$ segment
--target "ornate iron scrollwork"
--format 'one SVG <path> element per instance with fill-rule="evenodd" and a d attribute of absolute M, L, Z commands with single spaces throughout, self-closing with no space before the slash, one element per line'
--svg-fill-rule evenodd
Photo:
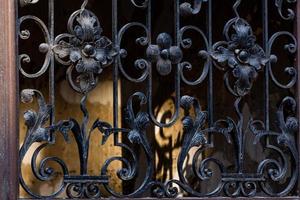
<path fill-rule="evenodd" d="M 296 114 L 296 100 L 290 95 L 283 98 L 276 113 L 278 131 L 270 130 L 269 119 L 264 121 L 252 119 L 251 113 L 246 120 L 242 108 L 253 86 L 255 79 L 264 74 L 259 72 L 265 70 L 265 76 L 281 89 L 289 89 L 296 85 L 297 71 L 294 67 L 287 67 L 283 70 L 292 78 L 285 84 L 280 82 L 273 73 L 272 66 L 278 63 L 278 57 L 272 54 L 274 44 L 280 37 L 286 37 L 289 41 L 283 45 L 290 55 L 297 51 L 297 40 L 292 34 L 286 31 L 275 32 L 270 38 L 265 38 L 264 45 L 259 45 L 250 24 L 239 15 L 238 8 L 243 0 L 236 0 L 233 6 L 235 17 L 227 22 L 223 31 L 225 40 L 213 44 L 211 33 L 206 33 L 194 25 L 180 26 L 179 14 L 195 17 L 199 14 L 203 2 L 207 2 L 210 15 L 213 2 L 205 0 L 194 0 L 194 6 L 187 2 L 181 4 L 175 0 L 176 28 L 174 37 L 166 33 L 157 34 L 156 43 L 151 40 L 151 23 L 129 22 L 119 29 L 114 27 L 112 40 L 102 35 L 102 28 L 96 15 L 85 8 L 89 0 L 85 0 L 81 8 L 71 15 L 67 25 L 68 33 L 61 34 L 56 37 L 51 33 L 41 19 L 30 15 L 19 18 L 20 27 L 26 20 L 34 21 L 42 31 L 45 41 L 41 43 L 39 51 L 46 54 L 43 66 L 34 74 L 26 73 L 22 67 L 23 63 L 30 63 L 30 57 L 25 53 L 19 55 L 19 72 L 27 78 L 36 78 L 45 73 L 54 60 L 67 67 L 67 78 L 72 88 L 82 95 L 80 106 L 83 116 L 81 122 L 72 119 L 49 123 L 54 105 L 46 102 L 41 92 L 34 89 L 26 89 L 21 92 L 21 101 L 30 104 L 36 96 L 39 111 L 29 110 L 23 114 L 27 128 L 26 136 L 19 153 L 20 164 L 34 143 L 40 144 L 34 151 L 31 162 L 33 174 L 40 181 L 49 181 L 58 174 L 48 163 L 55 162 L 60 168 L 61 182 L 56 191 L 49 195 L 38 194 L 28 186 L 20 171 L 20 184 L 29 195 L 36 198 L 55 198 L 64 192 L 68 198 L 100 198 L 104 196 L 103 190 L 111 196 L 131 198 L 143 196 L 149 189 L 152 195 L 161 198 L 165 197 L 174 198 L 181 192 L 187 196 L 202 197 L 212 196 L 251 197 L 259 195 L 272 196 L 287 196 L 293 190 L 298 180 L 299 154 L 295 139 L 299 124 Z M 124 120 L 128 128 L 114 126 L 100 119 L 95 120 L 92 126 L 88 127 L 90 119 L 86 103 L 89 94 L 95 87 L 105 68 L 113 64 L 115 78 L 120 74 L 129 81 L 137 84 L 146 81 L 147 85 L 146 92 L 136 92 L 129 97 L 124 114 Z M 183 131 L 183 139 L 177 161 L 178 178 L 162 182 L 155 179 L 154 155 L 153 148 L 147 135 L 147 126 L 151 124 L 162 128 L 172 126 L 179 118 L 180 106 L 185 114 L 182 119 Z M 213 77 L 213 66 L 224 71 L 224 85 L 234 97 L 233 109 L 237 115 L 214 121 L 212 108 L 208 107 L 208 111 L 203 111 L 197 98 L 181 94 L 181 81 L 190 86 L 197 86 L 208 79 L 208 87 L 212 87 Z M 152 64 L 154 64 L 160 76 L 174 75 L 175 90 L 174 94 L 175 110 L 168 123 L 156 120 L 153 110 L 152 81 Z M 60 132 L 67 142 L 72 135 L 76 141 L 80 163 L 80 174 L 70 175 L 68 167 L 60 157 L 45 157 L 37 164 L 37 158 L 42 150 L 56 142 L 56 132 Z M 96 176 L 88 175 L 88 161 L 91 136 L 96 132 L 102 134 L 101 144 L 104 145 L 110 137 L 114 136 L 114 145 L 128 151 L 128 156 L 118 155 L 106 160 L 100 170 L 100 174 Z M 122 182 L 131 182 L 139 175 L 139 157 L 132 146 L 140 146 L 145 156 L 146 167 L 143 179 L 131 192 L 124 191 L 118 192 L 111 187 L 108 169 L 113 162 L 118 161 L 124 165 L 115 173 Z M 122 45 L 124 34 L 130 29 L 140 29 L 144 33 L 135 40 L 136 44 L 145 48 L 144 56 L 134 60 L 134 66 L 142 71 L 138 78 L 133 77 L 127 73 L 122 63 L 130 54 L 129 50 Z M 188 31 L 196 32 L 204 47 L 196 52 L 204 61 L 200 76 L 193 81 L 188 80 L 184 70 L 194 68 L 189 61 L 185 61 L 184 50 L 190 49 L 194 44 L 191 38 L 185 36 Z M 246 130 L 254 135 L 253 147 L 259 143 L 267 150 L 274 153 L 277 157 L 267 155 L 257 163 L 257 168 L 251 172 L 245 171 L 245 136 Z M 234 166 L 230 168 L 219 159 L 205 152 L 215 148 L 210 136 L 221 135 L 224 139 L 226 145 L 234 146 Z M 196 149 L 191 160 L 191 172 L 197 183 L 212 183 L 212 188 L 203 190 L 195 188 L 190 182 L 184 169 L 184 165 L 192 149 Z M 138 1 L 131 0 L 131 6 L 147 10 L 147 19 L 151 19 L 151 0 Z M 276 0 L 275 3 L 282 20 L 292 20 L 294 13 L 291 9 L 286 17 L 282 12 L 282 0 Z M 30 40 L 30 31 L 26 29 L 19 29 L 20 40 Z M 129 142 L 121 142 L 117 139 L 119 135 L 125 135 Z M 113 13 L 117 12 L 117 1 L 113 0 Z M 21 5 L 38 2 L 23 0 Z M 134 104 L 134 98 L 139 104 L 138 111 Z M 209 16 L 208 27 L 213 22 Z M 118 91 L 116 81 L 114 90 Z M 208 106 L 214 106 L 211 100 Z M 115 23 L 118 18 L 113 18 Z M 143 110 L 147 105 L 147 111 Z"/>
<path fill-rule="evenodd" d="M 276 152 L 277 152 L 281 159 L 283 159 L 283 163 L 279 163 L 277 160 L 271 159 L 266 159 L 262 161 L 259 165 L 257 169 L 257 174 L 264 174 L 264 172 L 267 172 L 264 177 L 264 180 L 270 180 L 276 182 L 283 181 L 287 175 L 288 171 L 287 164 L 288 163 L 287 159 L 288 155 L 294 162 L 294 167 L 292 170 L 291 176 L 285 189 L 277 193 L 272 190 L 268 181 L 259 182 L 263 191 L 267 194 L 273 196 L 281 196 L 285 195 L 292 189 L 295 184 L 297 180 L 298 173 L 299 173 L 297 169 L 299 165 L 297 155 L 298 157 L 298 152 L 295 141 L 295 135 L 298 130 L 298 119 L 291 115 L 287 116 L 284 115 L 285 109 L 289 110 L 293 114 L 295 113 L 296 105 L 296 101 L 291 97 L 285 97 L 282 101 L 277 112 L 278 125 L 282 133 L 271 131 L 264 130 L 265 126 L 263 122 L 259 121 L 250 121 L 249 127 L 255 136 L 254 144 L 257 144 L 262 138 L 267 137 L 275 137 L 277 143 L 281 148 L 275 146 L 270 144 L 265 147 Z M 287 149 L 288 153 L 285 151 Z"/>
<path fill-rule="evenodd" d="M 34 95 L 37 99 L 39 107 L 39 111 L 38 112 L 31 110 L 29 110 L 24 113 L 24 117 L 25 123 L 27 127 L 27 131 L 25 141 L 20 149 L 19 156 L 20 164 L 22 162 L 27 152 L 33 143 L 44 143 L 39 146 L 35 151 L 32 157 L 32 167 L 34 174 L 36 178 L 42 181 L 47 181 L 51 179 L 55 174 L 53 168 L 47 167 L 47 163 L 51 161 L 58 163 L 61 167 L 64 174 L 67 175 L 68 173 L 68 169 L 64 162 L 60 159 L 56 157 L 50 157 L 43 159 L 40 163 L 39 168 L 36 164 L 37 157 L 41 150 L 50 145 L 55 143 L 55 132 L 60 131 L 63 135 L 65 140 L 68 141 L 68 133 L 73 125 L 71 121 L 59 121 L 56 125 L 48 126 L 46 125 L 51 113 L 52 109 L 52 105 L 46 104 L 45 100 L 43 96 L 39 91 L 32 89 L 27 89 L 22 91 L 21 96 L 21 100 L 25 103 L 29 103 L 33 101 Z M 20 182 L 23 188 L 31 195 L 38 198 L 43 198 L 44 196 L 39 195 L 30 190 L 26 184 L 23 178 L 22 172 L 20 172 Z M 56 192 L 49 196 L 49 198 L 54 197 L 61 192 L 63 188 L 63 183 Z"/>

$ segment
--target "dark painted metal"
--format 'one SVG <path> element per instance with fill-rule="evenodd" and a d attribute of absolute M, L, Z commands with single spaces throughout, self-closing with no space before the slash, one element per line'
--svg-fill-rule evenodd
<path fill-rule="evenodd" d="M 25 54 L 19 55 L 19 72 L 27 78 L 38 78 L 50 68 L 50 103 L 47 104 L 41 92 L 34 89 L 22 90 L 21 101 L 28 104 L 36 97 L 39 107 L 38 111 L 28 110 L 24 114 L 27 131 L 26 137 L 19 153 L 20 164 L 33 143 L 41 144 L 34 152 L 31 165 L 35 177 L 41 181 L 49 181 L 57 173 L 47 164 L 54 161 L 60 166 L 63 177 L 60 187 L 48 196 L 34 192 L 25 182 L 20 171 L 20 184 L 28 194 L 35 198 L 55 198 L 64 191 L 69 198 L 97 198 L 102 197 L 101 185 L 113 197 L 129 198 L 142 196 L 147 190 L 151 190 L 153 196 L 173 198 L 178 196 L 180 189 L 188 195 L 194 197 L 224 196 L 233 197 L 255 197 L 259 190 L 267 196 L 288 196 L 298 183 L 299 156 L 294 136 L 298 131 L 298 120 L 295 116 L 297 106 L 294 97 L 286 96 L 278 106 L 277 117 L 279 132 L 270 130 L 269 111 L 269 80 L 281 89 L 290 89 L 296 85 L 297 70 L 292 66 L 284 69 L 291 78 L 287 84 L 281 83 L 273 73 L 272 65 L 278 61 L 276 55 L 272 55 L 273 44 L 282 37 L 289 39 L 288 43 L 284 46 L 288 53 L 294 54 L 297 49 L 297 41 L 294 35 L 286 31 L 276 32 L 270 38 L 268 31 L 268 0 L 263 1 L 263 49 L 257 42 L 250 24 L 240 16 L 238 9 L 243 0 L 236 0 L 232 7 L 235 17 L 227 22 L 224 28 L 224 41 L 212 43 L 212 33 L 213 29 L 212 18 L 213 13 L 211 0 L 194 0 L 194 6 L 187 2 L 180 4 L 178 0 L 174 0 L 174 26 L 175 33 L 173 37 L 166 33 L 160 33 L 154 42 L 151 37 L 151 0 L 137 1 L 131 0 L 132 5 L 139 9 L 146 9 L 146 24 L 131 22 L 118 29 L 118 0 L 112 0 L 112 40 L 102 35 L 102 28 L 96 15 L 87 9 L 88 0 L 84 0 L 82 7 L 71 15 L 67 24 L 68 32 L 54 37 L 54 0 L 49 0 L 49 29 L 38 17 L 29 15 L 20 17 L 19 25 L 27 21 L 32 21 L 38 24 L 44 36 L 45 42 L 41 44 L 39 50 L 45 54 L 45 61 L 39 72 L 32 74 L 26 73 L 21 64 L 30 61 L 30 57 Z M 183 125 L 184 137 L 177 163 L 179 179 L 173 179 L 163 183 L 154 179 L 154 156 L 152 147 L 146 135 L 147 125 L 151 123 L 160 127 L 169 127 L 178 120 L 180 106 L 184 111 Z M 82 95 L 80 106 L 84 118 L 79 122 L 73 119 L 55 122 L 54 113 L 54 60 L 68 67 L 67 78 L 72 88 Z M 97 119 L 91 128 L 86 127 L 89 121 L 89 112 L 86 107 L 86 101 L 90 92 L 97 84 L 101 72 L 113 64 L 114 100 L 114 125 Z M 167 76 L 174 70 L 175 98 L 175 112 L 168 123 L 158 122 L 153 112 L 152 101 L 152 66 L 155 66 L 160 76 Z M 90 176 L 87 172 L 87 162 L 91 135 L 96 130 L 103 135 L 102 144 L 106 142 L 109 137 L 114 136 L 115 144 L 129 152 L 130 158 L 121 156 L 111 157 L 102 165 L 100 176 Z M 78 147 L 80 160 L 80 175 L 69 175 L 68 166 L 59 157 L 46 157 L 38 164 L 36 160 L 41 150 L 55 142 L 55 132 L 60 132 L 67 142 L 72 131 Z M 131 146 L 117 140 L 120 134 L 125 135 L 132 144 L 141 146 L 146 156 L 146 167 L 144 179 L 133 193 L 117 192 L 109 185 L 108 168 L 113 161 L 123 162 L 123 167 L 116 172 L 120 180 L 127 182 L 137 177 L 139 166 L 138 156 Z M 233 107 L 237 116 L 214 121 L 213 95 L 213 67 L 224 71 L 224 83 L 229 92 L 235 99 Z M 241 110 L 244 98 L 250 93 L 256 78 L 262 74 L 261 70 L 265 70 L 265 122 L 252 119 L 247 122 Z M 145 33 L 136 39 L 137 44 L 146 47 L 145 58 L 138 58 L 133 65 L 143 71 L 139 78 L 131 77 L 122 66 L 123 59 L 131 54 L 122 44 L 123 36 L 129 29 L 140 28 Z M 203 39 L 205 48 L 197 53 L 205 61 L 202 73 L 196 80 L 191 81 L 186 78 L 185 70 L 193 68 L 192 64 L 184 60 L 183 49 L 190 49 L 193 41 L 185 36 L 187 31 L 195 31 Z M 127 101 L 125 116 L 128 128 L 118 128 L 118 82 L 120 75 L 135 83 L 147 82 L 146 94 L 139 92 L 134 93 Z M 255 137 L 253 145 L 260 143 L 280 157 L 276 158 L 264 158 L 252 172 L 245 172 L 245 129 L 250 130 Z M 223 135 L 227 143 L 235 145 L 235 171 L 227 169 L 221 160 L 211 157 L 202 157 L 207 149 L 214 149 L 213 138 L 215 134 Z M 192 172 L 199 182 L 211 180 L 216 176 L 215 188 L 210 191 L 195 189 L 189 182 L 184 172 L 184 163 L 190 151 L 194 147 L 198 148 L 192 159 Z M 199 85 L 208 79 L 208 112 L 202 110 L 199 101 L 194 97 L 181 95 L 181 81 L 190 86 Z M 194 25 L 180 26 L 180 16 L 194 16 L 201 12 L 202 3 L 208 4 L 207 34 Z M 294 12 L 290 9 L 283 13 L 283 0 L 276 0 L 275 5 L 282 20 L 293 20 Z M 24 40 L 30 38 L 30 30 L 19 30 L 19 37 Z M 140 101 L 140 110 L 135 113 L 133 106 L 134 98 Z M 22 7 L 39 1 L 20 0 Z M 212 170 L 212 164 L 218 167 L 219 173 Z M 148 112 L 142 110 L 143 104 L 148 106 Z M 78 76 L 73 77 L 74 70 Z M 279 189 L 273 186 L 284 186 Z M 52 122 L 48 125 L 49 117 Z M 246 129 L 243 125 L 248 122 Z M 263 140 L 269 141 L 266 145 Z"/>

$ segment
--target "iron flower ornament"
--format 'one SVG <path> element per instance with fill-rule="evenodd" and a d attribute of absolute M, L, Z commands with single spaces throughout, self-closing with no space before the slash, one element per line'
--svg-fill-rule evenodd
<path fill-rule="evenodd" d="M 156 68 L 160 75 L 164 76 L 170 74 L 172 69 L 172 64 L 179 64 L 182 59 L 182 53 L 181 49 L 177 46 L 172 46 L 172 39 L 170 35 L 166 33 L 160 33 L 157 38 L 156 41 L 157 45 L 149 45 L 146 52 L 148 59 L 152 62 L 156 62 Z"/>
<path fill-rule="evenodd" d="M 81 73 L 84 72 L 91 72 L 100 74 L 103 70 L 102 67 L 106 66 L 112 62 L 112 56 L 110 50 L 111 44 L 112 44 L 110 40 L 104 36 L 100 35 L 102 31 L 101 27 L 95 26 L 97 20 L 91 16 L 89 14 L 87 11 L 83 11 L 77 19 L 77 20 L 80 25 L 75 26 L 75 36 L 72 40 L 71 43 L 73 47 L 70 51 L 70 60 L 75 64 L 76 62 L 76 70 Z"/>
<path fill-rule="evenodd" d="M 81 9 L 73 13 L 68 22 L 68 28 L 69 34 L 61 34 L 56 39 L 56 44 L 53 49 L 54 52 L 58 61 L 65 65 L 69 65 L 71 69 L 67 71 L 71 73 L 74 67 L 79 75 L 76 80 L 80 83 L 78 87 L 69 79 L 74 89 L 84 93 L 92 89 L 96 85 L 97 79 L 93 76 L 101 74 L 104 68 L 113 62 L 113 58 L 117 55 L 117 51 L 113 47 L 111 40 L 106 37 L 101 35 L 103 31 L 97 18 L 92 12 L 85 9 Z"/>
<path fill-rule="evenodd" d="M 238 96 L 243 96 L 247 94 L 251 88 L 253 83 L 257 76 L 257 72 L 261 70 L 269 61 L 265 54 L 264 50 L 256 43 L 256 39 L 250 26 L 244 19 L 239 18 L 235 18 L 228 23 L 225 27 L 225 31 L 224 31 L 227 41 L 218 42 L 213 46 L 212 59 L 218 64 L 225 66 L 229 66 L 232 72 L 232 75 L 237 79 L 234 85 L 234 93 Z M 229 30 L 232 26 L 234 33 L 229 36 Z M 225 81 L 228 82 L 228 78 L 226 74 Z"/>

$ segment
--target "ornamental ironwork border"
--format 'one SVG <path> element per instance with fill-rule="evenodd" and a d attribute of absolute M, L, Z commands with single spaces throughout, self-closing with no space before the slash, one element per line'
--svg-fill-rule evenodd
<path fill-rule="evenodd" d="M 33 192 L 24 180 L 21 171 L 19 177 L 21 185 L 28 194 L 35 198 L 55 198 L 64 191 L 69 198 L 97 198 L 102 197 L 100 186 L 104 186 L 105 190 L 113 197 L 140 197 L 149 189 L 155 197 L 177 197 L 179 192 L 176 185 L 190 196 L 197 197 L 219 196 L 222 192 L 228 197 L 250 197 L 257 196 L 258 187 L 266 196 L 288 196 L 297 184 L 299 172 L 298 148 L 295 141 L 298 130 L 298 120 L 295 116 L 297 103 L 293 97 L 287 95 L 281 102 L 276 113 L 279 132 L 270 130 L 269 103 L 269 80 L 281 89 L 289 89 L 295 86 L 297 78 L 296 67 L 286 67 L 285 71 L 290 77 L 290 81 L 286 84 L 281 83 L 275 76 L 271 67 L 279 60 L 272 52 L 274 42 L 283 37 L 289 40 L 283 47 L 292 56 L 297 50 L 297 40 L 292 33 L 285 31 L 276 32 L 270 38 L 268 31 L 268 1 L 262 1 L 264 17 L 264 45 L 258 44 L 250 24 L 240 16 L 238 9 L 243 0 L 236 0 L 232 8 L 236 16 L 224 25 L 224 41 L 212 43 L 212 0 L 194 0 L 192 5 L 187 2 L 181 3 L 177 0 L 174 0 L 175 39 L 167 33 L 160 33 L 154 41 L 151 37 L 151 0 L 146 0 L 142 2 L 130 1 L 137 9 L 143 9 L 147 15 L 146 25 L 139 22 L 130 22 L 118 30 L 117 25 L 117 0 L 112 0 L 112 22 L 113 38 L 104 37 L 101 25 L 95 13 L 85 8 L 89 0 L 84 0 L 80 9 L 73 12 L 67 23 L 67 32 L 54 37 L 54 0 L 49 0 L 49 11 L 50 23 L 48 28 L 40 18 L 31 15 L 21 16 L 18 20 L 19 39 L 24 40 L 30 39 L 30 31 L 19 27 L 26 21 L 32 21 L 36 23 L 44 35 L 45 42 L 40 45 L 39 51 L 45 54 L 44 62 L 39 71 L 33 74 L 28 73 L 21 67 L 25 63 L 31 63 L 31 58 L 26 54 L 19 54 L 19 73 L 28 78 L 38 78 L 49 69 L 51 81 L 54 82 L 54 61 L 66 66 L 67 79 L 73 89 L 82 95 L 80 106 L 84 118 L 79 122 L 73 119 L 56 122 L 54 118 L 54 88 L 52 84 L 50 94 L 53 102 L 47 103 L 40 91 L 33 89 L 26 89 L 21 92 L 21 101 L 29 104 L 36 97 L 40 110 L 28 110 L 24 114 L 27 133 L 19 152 L 19 162 L 22 163 L 25 155 L 34 142 L 41 144 L 34 152 L 32 158 L 32 170 L 36 178 L 41 181 L 49 181 L 55 174 L 55 170 L 48 166 L 49 161 L 55 162 L 60 166 L 63 173 L 63 179 L 59 188 L 53 194 L 46 196 Z M 178 120 L 180 106 L 185 112 L 182 121 L 184 129 L 184 137 L 177 163 L 179 178 L 162 183 L 153 178 L 154 168 L 154 157 L 151 145 L 146 136 L 146 127 L 150 122 L 159 127 L 170 127 Z M 250 119 L 247 127 L 255 136 L 253 145 L 269 138 L 275 138 L 276 143 L 269 142 L 263 147 L 277 153 L 279 158 L 267 158 L 261 161 L 253 173 L 244 173 L 245 155 L 244 118 L 241 108 L 244 97 L 249 94 L 256 78 L 265 75 L 265 121 Z M 87 127 L 89 112 L 86 107 L 86 100 L 101 78 L 101 72 L 111 66 L 114 71 L 114 125 L 97 119 L 91 127 Z M 152 110 L 152 70 L 156 70 L 160 76 L 166 76 L 175 70 L 175 112 L 170 121 L 166 123 L 158 122 Z M 99 176 L 90 176 L 87 172 L 87 165 L 90 137 L 95 130 L 103 134 L 102 145 L 110 137 L 114 137 L 115 145 L 127 149 L 131 154 L 131 160 L 122 156 L 109 158 L 101 169 Z M 110 186 L 107 170 L 112 161 L 122 161 L 124 166 L 116 173 L 122 181 L 132 180 L 138 173 L 138 159 L 131 147 L 118 139 L 119 134 L 126 135 L 131 143 L 141 146 L 146 156 L 147 167 L 145 177 L 141 185 L 132 193 L 128 194 L 115 192 Z M 67 142 L 71 132 L 75 138 L 79 150 L 80 164 L 80 174 L 75 176 L 70 174 L 67 165 L 59 157 L 45 157 L 38 165 L 36 160 L 41 150 L 50 145 L 55 144 L 55 133 L 59 131 Z M 229 92 L 235 99 L 233 107 L 237 116 L 237 121 L 230 117 L 213 122 L 212 98 L 213 94 L 212 88 L 213 74 L 212 69 L 215 67 L 224 72 L 224 83 Z M 144 72 L 137 78 L 131 77 L 123 67 L 122 62 L 129 54 L 128 50 L 121 45 L 124 33 L 133 28 L 141 28 L 145 34 L 136 39 L 136 43 L 146 48 L 145 57 L 135 60 L 134 65 Z M 220 160 L 208 156 L 200 161 L 200 156 L 206 150 L 214 147 L 208 135 L 222 134 L 228 143 L 235 146 L 235 161 L 236 169 L 234 173 L 229 172 Z M 196 52 L 205 61 L 202 73 L 196 81 L 190 81 L 185 75 L 185 70 L 193 68 L 192 64 L 184 60 L 183 49 L 189 49 L 192 45 L 192 39 L 184 36 L 187 31 L 195 31 L 203 40 L 206 48 Z M 146 93 L 136 92 L 128 99 L 125 118 L 129 128 L 118 127 L 118 80 L 121 76 L 134 83 L 147 82 Z M 199 182 L 209 180 L 215 175 L 208 165 L 212 163 L 219 167 L 221 178 L 212 191 L 196 191 L 189 183 L 183 172 L 183 164 L 192 147 L 199 147 L 193 158 L 192 170 Z M 205 80 L 209 81 L 209 101 L 208 112 L 202 110 L 199 101 L 194 97 L 182 95 L 180 91 L 181 82 L 191 86 L 200 85 Z M 208 34 L 192 24 L 180 28 L 180 15 L 193 16 L 199 13 L 204 2 L 208 7 Z M 282 20 L 294 20 L 295 15 L 292 9 L 282 12 L 284 0 L 275 0 L 274 3 Z M 133 112 L 133 98 L 138 98 L 141 105 L 147 105 L 148 111 Z M 20 0 L 21 7 L 37 3 L 39 0 Z M 287 185 L 281 190 L 271 187 L 276 183 L 280 186 L 285 179 Z M 291 4 L 297 0 L 287 0 L 286 3 Z M 209 127 L 204 126 L 208 121 Z M 194 115 L 190 114 L 192 108 Z M 51 125 L 47 125 L 50 119 Z"/>

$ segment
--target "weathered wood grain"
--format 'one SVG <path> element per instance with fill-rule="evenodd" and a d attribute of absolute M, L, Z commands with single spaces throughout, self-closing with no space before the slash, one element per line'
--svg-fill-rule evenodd
<path fill-rule="evenodd" d="M 17 104 L 17 78 L 16 74 L 15 51 L 15 0 L 0 0 L 0 87 L 1 85 L 0 94 L 0 200 L 8 200 L 17 199 L 18 191 L 18 170 L 17 163 L 18 141 L 18 133 Z"/>

